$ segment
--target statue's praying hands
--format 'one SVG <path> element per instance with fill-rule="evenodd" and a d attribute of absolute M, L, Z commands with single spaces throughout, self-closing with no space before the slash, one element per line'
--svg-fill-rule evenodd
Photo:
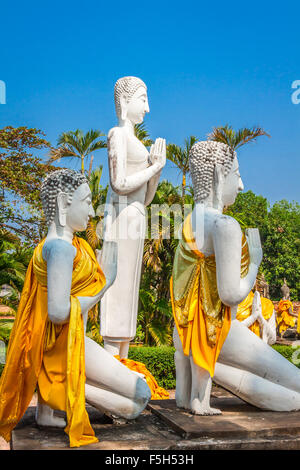
<path fill-rule="evenodd" d="M 161 168 L 165 167 L 166 161 L 166 140 L 162 138 L 156 138 L 155 143 L 151 145 L 149 159 L 152 164 L 157 163 L 158 163 Z"/>

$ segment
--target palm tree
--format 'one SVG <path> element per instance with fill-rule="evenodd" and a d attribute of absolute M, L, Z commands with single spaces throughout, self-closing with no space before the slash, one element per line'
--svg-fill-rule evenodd
<path fill-rule="evenodd" d="M 150 138 L 149 134 L 145 127 L 145 124 L 143 123 L 139 123 L 141 124 L 135 124 L 134 129 L 135 136 L 142 142 L 144 146 L 149 147 L 153 144 L 153 140 L 151 139 Z"/>
<path fill-rule="evenodd" d="M 57 142 L 58 148 L 51 148 L 50 155 L 49 163 L 66 157 L 73 158 L 79 158 L 81 161 L 81 172 L 83 175 L 85 171 L 84 164 L 85 159 L 94 151 L 107 147 L 106 141 L 96 139 L 106 136 L 99 130 L 94 130 L 92 129 L 85 134 L 81 130 L 77 129 L 75 132 L 71 131 L 63 133 L 60 135 Z M 91 164 L 90 169 L 89 173 L 91 173 Z M 94 159 L 92 155 L 91 160 Z"/>
<path fill-rule="evenodd" d="M 6 229 L 0 228 L 0 286 L 6 284 L 10 286 L 12 290 L 11 294 L 0 298 L 0 303 L 8 306 L 14 310 L 18 303 L 20 294 L 23 288 L 26 272 L 32 253 L 32 249 L 21 245 L 20 239 Z"/>
<path fill-rule="evenodd" d="M 226 144 L 234 150 L 235 150 L 251 141 L 255 141 L 259 136 L 265 136 L 269 137 L 271 136 L 260 127 L 242 128 L 236 131 L 230 126 L 227 124 L 223 127 L 214 127 L 212 132 L 208 136 L 208 140 L 220 142 Z"/>
<path fill-rule="evenodd" d="M 186 178 L 189 173 L 189 152 L 191 148 L 198 139 L 194 136 L 190 136 L 189 138 L 185 139 L 185 143 L 184 148 L 171 143 L 167 145 L 167 158 L 175 164 L 182 174 L 182 203 L 184 204 L 186 185 Z"/>

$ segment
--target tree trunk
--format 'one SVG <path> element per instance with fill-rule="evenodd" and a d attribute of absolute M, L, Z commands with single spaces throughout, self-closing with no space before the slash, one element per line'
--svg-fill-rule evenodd
<path fill-rule="evenodd" d="M 93 161 L 94 157 L 92 154 L 91 157 L 89 168 L 88 177 L 90 178 L 92 170 Z"/>
<path fill-rule="evenodd" d="M 84 157 L 85 156 L 81 155 L 81 172 L 84 176 Z"/>
<path fill-rule="evenodd" d="M 186 175 L 187 174 L 183 173 L 182 182 L 182 209 L 185 203 L 185 195 L 186 179 Z"/>

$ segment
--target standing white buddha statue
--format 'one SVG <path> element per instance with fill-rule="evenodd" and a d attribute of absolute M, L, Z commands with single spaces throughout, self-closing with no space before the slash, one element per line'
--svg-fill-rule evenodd
<path fill-rule="evenodd" d="M 100 332 L 104 339 L 104 348 L 112 354 L 127 358 L 130 340 L 134 338 L 136 331 L 139 289 L 146 224 L 145 207 L 150 204 L 155 194 L 162 169 L 166 162 L 166 143 L 164 139 L 158 138 L 152 146 L 149 153 L 147 149 L 134 134 L 134 125 L 142 123 L 145 115 L 149 110 L 146 84 L 137 77 L 123 77 L 116 82 L 114 92 L 116 112 L 118 119 L 118 125 L 110 130 L 108 136 L 108 155 L 110 179 L 110 186 L 107 196 L 104 219 L 104 248 L 106 241 L 115 240 L 118 246 L 118 267 L 117 274 L 114 284 L 106 293 L 101 301 Z"/>

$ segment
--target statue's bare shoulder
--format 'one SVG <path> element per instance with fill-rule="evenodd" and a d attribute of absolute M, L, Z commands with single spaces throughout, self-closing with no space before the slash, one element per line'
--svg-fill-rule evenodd
<path fill-rule="evenodd" d="M 58 238 L 52 238 L 54 239 L 47 240 L 43 246 L 42 255 L 45 261 L 50 262 L 54 262 L 64 265 L 68 259 L 72 264 L 76 254 L 76 248 L 68 242 L 62 239 Z"/>
<path fill-rule="evenodd" d="M 116 140 L 125 140 L 126 138 L 126 134 L 125 129 L 124 127 L 116 126 L 112 128 L 111 128 L 108 133 L 108 142 L 110 142 Z"/>
<path fill-rule="evenodd" d="M 239 237 L 241 234 L 241 229 L 239 223 L 232 217 L 223 214 L 220 216 L 216 217 L 213 224 L 214 228 L 213 232 L 216 240 L 217 239 L 221 237 L 226 238 L 238 235 Z"/>

